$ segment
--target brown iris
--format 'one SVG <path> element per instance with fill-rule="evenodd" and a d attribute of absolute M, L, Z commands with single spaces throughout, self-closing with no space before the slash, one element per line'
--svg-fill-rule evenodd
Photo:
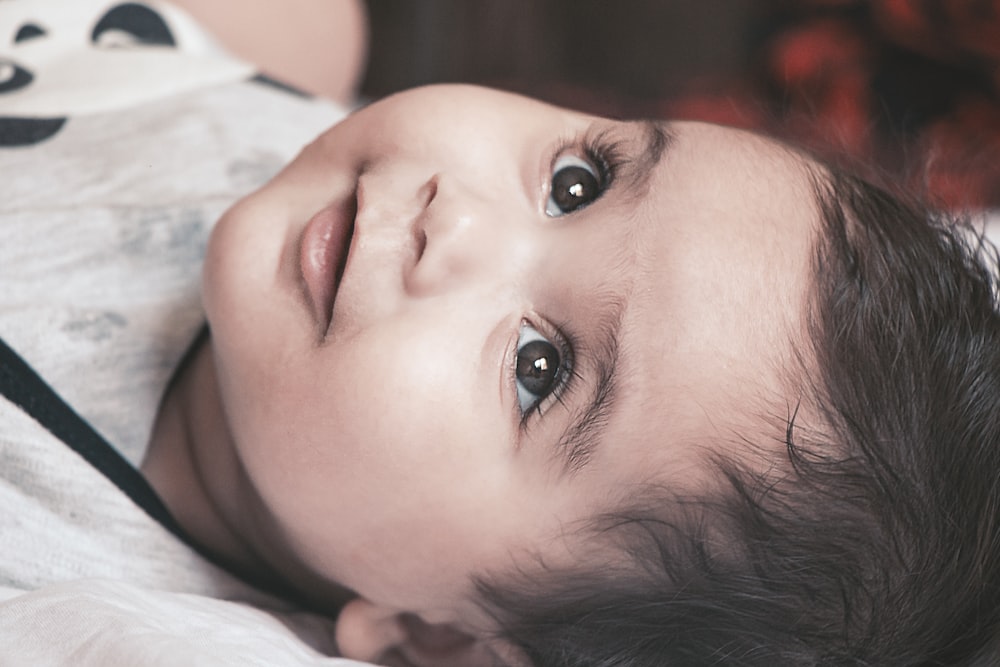
<path fill-rule="evenodd" d="M 550 193 L 552 200 L 562 213 L 569 213 L 592 202 L 599 196 L 601 188 L 599 180 L 591 171 L 584 167 L 576 165 L 569 165 L 560 169 L 553 175 Z"/>
<path fill-rule="evenodd" d="M 526 344 L 518 350 L 516 369 L 517 379 L 526 390 L 539 397 L 544 397 L 553 389 L 560 364 L 560 356 L 554 345 L 544 340 L 535 340 Z"/>

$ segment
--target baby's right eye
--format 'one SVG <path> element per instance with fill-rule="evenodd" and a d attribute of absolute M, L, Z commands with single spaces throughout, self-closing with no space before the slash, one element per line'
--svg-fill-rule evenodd
<path fill-rule="evenodd" d="M 573 155 L 564 155 L 555 162 L 545 212 L 549 217 L 558 217 L 579 209 L 591 203 L 601 196 L 606 185 L 600 171 L 585 160 Z"/>
<path fill-rule="evenodd" d="M 530 325 L 522 323 L 518 338 L 515 371 L 516 392 L 521 414 L 526 415 L 538 406 L 544 399 L 557 390 L 562 380 L 564 363 L 556 346 Z"/>

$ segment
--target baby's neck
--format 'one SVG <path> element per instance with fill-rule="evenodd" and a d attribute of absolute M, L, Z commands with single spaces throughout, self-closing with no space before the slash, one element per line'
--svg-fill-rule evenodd
<path fill-rule="evenodd" d="M 241 538 L 237 527 L 227 522 L 219 504 L 224 497 L 232 495 L 230 487 L 233 483 L 231 446 L 204 447 L 202 442 L 208 438 L 220 444 L 229 440 L 218 398 L 209 344 L 205 338 L 193 350 L 167 390 L 158 412 L 141 470 L 181 525 L 197 543 L 214 556 L 240 572 L 258 570 L 258 559 L 249 544 Z"/>
<path fill-rule="evenodd" d="M 238 575 L 267 589 L 307 599 L 309 605 L 325 611 L 336 611 L 349 596 L 341 587 L 322 580 L 302 567 L 281 539 L 269 512 L 247 478 L 236 452 L 219 394 L 210 337 L 205 337 L 181 368 L 164 397 L 154 426 L 146 456 L 140 468 L 176 519 L 192 539 L 219 562 Z M 294 595 L 290 589 L 308 592 Z"/>

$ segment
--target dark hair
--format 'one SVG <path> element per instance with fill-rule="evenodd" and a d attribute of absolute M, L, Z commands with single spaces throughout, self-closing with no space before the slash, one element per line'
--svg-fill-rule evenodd
<path fill-rule="evenodd" d="M 813 179 L 824 219 L 814 258 L 815 281 L 796 397 L 783 418 L 785 463 L 764 474 L 728 458 L 713 459 L 722 484 L 708 497 L 690 499 L 652 488 L 642 501 L 597 521 L 595 539 L 612 539 L 629 558 L 630 567 L 571 571 L 543 568 L 493 575 L 477 582 L 484 608 L 498 621 L 502 636 L 538 666 L 797 665 L 1000 665 L 1000 318 L 997 313 L 994 253 L 970 227 L 936 216 L 920 205 L 856 178 L 835 172 Z"/>

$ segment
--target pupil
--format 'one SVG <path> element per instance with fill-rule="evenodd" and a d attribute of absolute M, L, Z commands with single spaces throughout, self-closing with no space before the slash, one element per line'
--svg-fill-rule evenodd
<path fill-rule="evenodd" d="M 594 200 L 599 193 L 599 184 L 594 174 L 581 166 L 569 166 L 559 170 L 553 177 L 551 196 L 562 212 L 568 212 L 584 206 Z"/>
<path fill-rule="evenodd" d="M 551 343 L 543 340 L 534 340 L 524 345 L 518 352 L 516 368 L 517 378 L 526 390 L 537 396 L 545 396 L 552 390 L 559 367 L 559 353 Z"/>

